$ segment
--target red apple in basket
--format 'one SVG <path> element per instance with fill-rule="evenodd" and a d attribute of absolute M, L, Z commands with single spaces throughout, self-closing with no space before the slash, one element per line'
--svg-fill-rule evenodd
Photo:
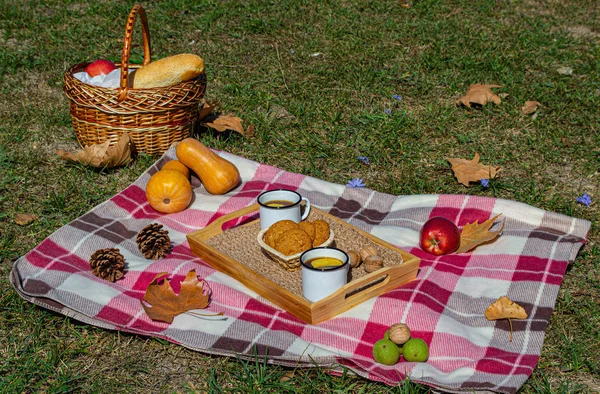
<path fill-rule="evenodd" d="M 458 228 L 453 222 L 446 218 L 442 217 L 433 217 L 426 222 L 421 229 L 420 234 L 420 244 L 422 249 L 434 255 L 442 255 L 451 253 L 457 250 L 460 244 L 460 232 Z"/>
<path fill-rule="evenodd" d="M 94 77 L 100 75 L 105 75 L 116 69 L 116 65 L 112 61 L 104 59 L 100 59 L 91 63 L 86 67 L 85 72 L 87 72 L 90 77 Z"/>

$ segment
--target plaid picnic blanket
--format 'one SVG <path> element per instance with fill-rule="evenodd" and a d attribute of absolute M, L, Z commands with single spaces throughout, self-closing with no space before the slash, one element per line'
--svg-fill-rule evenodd
<path fill-rule="evenodd" d="M 424 195 L 394 196 L 363 188 L 350 188 L 261 164 L 223 152 L 218 153 L 237 165 L 244 183 L 226 195 L 209 195 L 198 181 L 194 181 L 195 199 L 187 210 L 174 214 L 159 214 L 147 204 L 144 187 L 150 176 L 176 155 L 172 146 L 151 168 L 125 190 L 58 230 L 14 263 L 10 279 L 17 292 L 28 301 L 89 324 L 110 329 L 163 338 L 188 348 L 207 353 L 245 358 L 266 355 L 268 362 L 299 367 L 322 366 L 338 372 L 345 367 L 364 377 L 394 385 L 409 375 L 414 381 L 448 391 L 496 392 L 515 393 L 530 375 L 538 362 L 545 333 L 566 268 L 585 241 L 590 227 L 590 222 L 542 210 L 514 201 L 464 195 Z M 191 253 L 185 235 L 204 227 L 220 216 L 253 204 L 262 190 L 285 188 L 297 190 L 314 205 L 423 259 L 417 279 L 397 289 L 367 301 L 348 311 L 318 325 L 308 325 L 269 302 L 230 277 L 217 271 Z M 171 324 L 150 321 L 140 303 L 146 288 L 159 272 L 169 272 L 176 292 L 178 284 L 192 268 L 208 282 L 212 291 L 212 302 L 204 312 L 224 312 L 224 318 L 209 320 L 186 314 L 178 315 Z M 481 246 L 472 252 L 435 257 L 418 248 L 418 230 L 428 218 L 438 215 L 448 217 L 460 225 L 489 219 L 500 212 L 505 220 L 503 234 L 493 243 Z M 414 337 L 423 338 L 430 346 L 430 357 L 427 363 L 400 362 L 392 367 L 375 363 L 372 357 L 372 347 L 390 325 L 398 322 L 408 323 Z M 128 271 L 123 280 L 113 283 L 97 278 L 90 272 L 88 260 L 94 250 L 117 246 L 126 259 Z M 135 241 L 137 233 L 150 222 L 164 224 L 174 245 L 172 253 L 157 261 L 142 258 Z M 510 343 L 507 320 L 489 321 L 483 316 L 486 307 L 503 294 L 522 305 L 530 317 L 525 320 L 513 320 L 514 338 Z"/>

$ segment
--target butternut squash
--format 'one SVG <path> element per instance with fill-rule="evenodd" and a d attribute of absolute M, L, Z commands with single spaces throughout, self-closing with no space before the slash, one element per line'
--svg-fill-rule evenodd
<path fill-rule="evenodd" d="M 193 138 L 186 138 L 177 145 L 176 154 L 179 161 L 194 172 L 198 177 L 209 193 L 217 195 L 225 194 L 234 188 L 240 183 L 241 179 L 239 171 L 235 165 L 229 161 L 219 156 L 199 141 Z"/>

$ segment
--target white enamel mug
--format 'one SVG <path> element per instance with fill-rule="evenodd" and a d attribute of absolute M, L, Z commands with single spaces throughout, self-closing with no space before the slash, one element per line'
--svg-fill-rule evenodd
<path fill-rule="evenodd" d="M 349 268 L 349 256 L 343 251 L 339 249 L 331 247 L 318 247 L 307 250 L 303 253 L 300 258 L 302 273 L 302 289 L 304 297 L 312 302 L 318 301 L 330 295 L 342 287 L 347 284 Z M 342 265 L 325 268 L 314 268 L 306 263 L 320 257 L 330 257 L 342 261 Z"/>
<path fill-rule="evenodd" d="M 266 229 L 276 222 L 283 220 L 290 220 L 298 223 L 307 218 L 311 208 L 310 201 L 294 191 L 285 189 L 280 189 L 263 192 L 258 198 L 261 229 L 262 230 Z M 305 201 L 305 208 L 303 214 L 301 211 L 301 201 Z"/>

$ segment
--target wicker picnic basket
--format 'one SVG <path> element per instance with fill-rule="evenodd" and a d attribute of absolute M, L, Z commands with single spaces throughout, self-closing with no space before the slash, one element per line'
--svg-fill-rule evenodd
<path fill-rule="evenodd" d="M 70 112 L 77 139 L 81 146 L 85 146 L 102 143 L 108 140 L 115 144 L 124 132 L 128 133 L 136 151 L 151 154 L 160 154 L 167 150 L 172 144 L 189 136 L 197 122 L 206 87 L 206 77 L 204 73 L 197 78 L 171 86 L 155 88 L 133 89 L 128 87 L 128 70 L 140 68 L 140 65 L 129 65 L 133 28 L 137 15 L 141 17 L 144 54 L 143 66 L 151 62 L 150 37 L 146 13 L 142 6 L 136 4 L 130 12 L 126 25 L 121 62 L 116 64 L 121 72 L 119 88 L 111 89 L 87 84 L 74 77 L 75 73 L 84 71 L 88 63 L 80 63 L 69 68 L 64 75 L 64 91 L 70 100 Z"/>

